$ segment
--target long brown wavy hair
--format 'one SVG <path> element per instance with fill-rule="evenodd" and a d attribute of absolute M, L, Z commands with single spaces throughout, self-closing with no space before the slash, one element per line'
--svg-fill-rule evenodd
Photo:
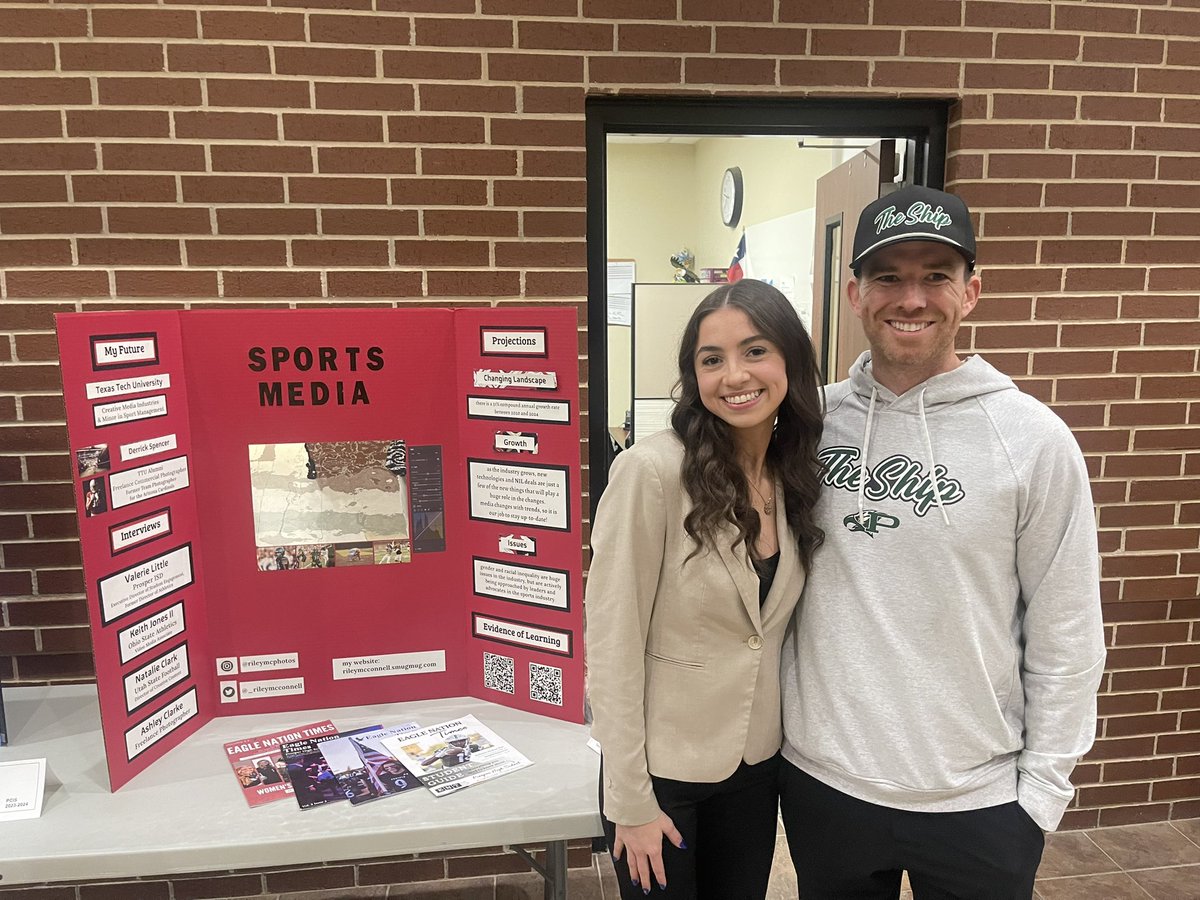
<path fill-rule="evenodd" d="M 825 538 L 812 513 L 820 490 L 817 450 L 822 430 L 822 405 L 819 371 L 812 343 L 790 302 L 776 288 L 751 278 L 717 287 L 697 306 L 683 332 L 678 355 L 679 377 L 674 390 L 676 405 L 671 417 L 672 426 L 684 445 L 681 480 L 694 506 L 684 519 L 684 527 L 699 549 L 714 542 L 717 528 L 727 521 L 739 531 L 734 547 L 745 541 L 751 555 L 761 528 L 758 513 L 753 507 L 745 475 L 736 458 L 732 427 L 706 409 L 700 396 L 694 361 L 702 321 L 716 309 L 731 307 L 744 311 L 757 330 L 778 348 L 785 360 L 788 385 L 766 454 L 766 466 L 782 483 L 787 522 L 798 542 L 800 555 L 806 570 L 811 568 L 812 555 Z"/>

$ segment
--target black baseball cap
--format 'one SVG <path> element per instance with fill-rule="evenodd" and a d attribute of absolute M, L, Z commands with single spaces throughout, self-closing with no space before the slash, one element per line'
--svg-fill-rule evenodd
<path fill-rule="evenodd" d="M 865 258 L 883 247 L 907 241 L 936 241 L 950 245 L 965 257 L 969 269 L 973 268 L 976 260 L 976 241 L 967 205 L 955 195 L 924 186 L 909 186 L 881 197 L 867 206 L 860 215 L 855 234 L 850 267 L 857 275 Z"/>

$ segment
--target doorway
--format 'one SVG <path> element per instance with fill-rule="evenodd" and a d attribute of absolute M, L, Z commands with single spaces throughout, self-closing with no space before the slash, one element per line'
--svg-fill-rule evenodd
<path fill-rule="evenodd" d="M 816 202 L 779 206 L 779 198 L 797 194 L 795 181 L 862 166 L 849 163 L 865 153 L 876 162 L 876 180 L 942 186 L 948 103 L 936 101 L 592 98 L 587 103 L 589 335 L 589 491 L 592 509 L 607 483 L 608 465 L 630 426 L 645 432 L 651 415 L 660 417 L 669 404 L 660 385 L 640 405 L 634 394 L 637 293 L 643 294 L 643 310 L 662 307 L 676 281 L 702 283 L 688 287 L 691 298 L 709 281 L 717 281 L 745 249 L 746 274 L 772 282 L 792 299 L 819 348 L 826 380 L 835 380 L 853 346 L 838 337 L 851 330 L 838 322 L 846 249 L 860 206 L 840 219 Z M 641 331 L 653 339 L 653 354 L 671 360 L 677 335 L 667 335 L 657 322 Z M 635 408 L 642 409 L 643 426 L 637 426 Z"/>

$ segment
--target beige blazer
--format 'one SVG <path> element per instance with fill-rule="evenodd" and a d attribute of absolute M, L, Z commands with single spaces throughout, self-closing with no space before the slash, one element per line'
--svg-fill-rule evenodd
<path fill-rule="evenodd" d="M 778 659 L 784 631 L 806 579 L 795 540 L 787 525 L 779 486 L 776 520 L 782 557 L 770 592 L 760 612 L 758 578 L 744 546 L 731 549 L 736 533 L 731 525 L 717 537 L 717 550 L 706 548 L 685 563 L 695 546 L 682 524 L 692 505 L 679 479 L 684 449 L 674 432 L 666 431 L 642 440 L 616 458 L 591 531 L 592 557 L 585 603 L 589 688 L 594 734 L 603 749 L 605 814 L 613 822 L 632 826 L 654 820 L 659 813 L 649 776 L 709 784 L 730 776 L 742 760 L 757 764 L 775 754 L 782 742 Z"/>

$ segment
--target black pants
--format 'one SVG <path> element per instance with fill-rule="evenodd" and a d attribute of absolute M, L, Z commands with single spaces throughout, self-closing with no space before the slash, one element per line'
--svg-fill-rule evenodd
<path fill-rule="evenodd" d="M 774 853 L 778 813 L 778 778 L 780 759 L 779 755 L 752 766 L 743 762 L 729 778 L 717 783 L 682 782 L 652 776 L 652 784 L 659 807 L 672 819 L 684 840 L 687 849 L 679 849 L 664 838 L 662 857 L 668 886 L 663 891 L 657 884 L 634 886 L 630 881 L 626 852 L 614 863 L 622 900 L 644 900 L 647 889 L 653 897 L 674 900 L 760 900 L 766 895 Z M 604 833 L 610 853 L 614 845 L 615 825 L 604 817 Z M 603 775 L 601 771 L 600 808 L 603 817 Z"/>
<path fill-rule="evenodd" d="M 902 872 L 907 869 L 914 900 L 1030 900 L 1045 840 L 1041 830 L 1016 802 L 962 812 L 932 813 L 900 810 L 864 802 L 830 787 L 783 760 L 781 767 L 781 807 L 791 855 L 796 869 L 800 896 L 805 900 L 885 900 L 899 898 Z"/>

